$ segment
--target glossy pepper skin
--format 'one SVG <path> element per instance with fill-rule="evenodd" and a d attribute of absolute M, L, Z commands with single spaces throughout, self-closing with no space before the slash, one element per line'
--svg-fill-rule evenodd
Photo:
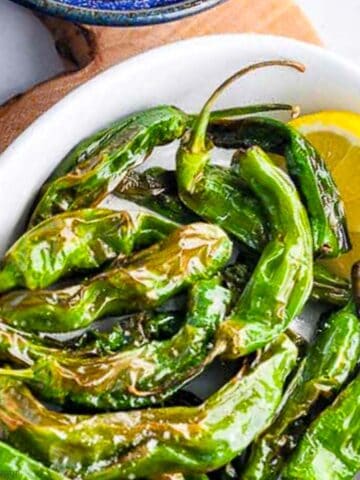
<path fill-rule="evenodd" d="M 125 265 L 117 266 L 80 284 L 59 290 L 42 290 L 33 292 L 23 291 L 14 291 L 0 298 L 0 314 L 10 325 L 27 331 L 64 332 L 86 327 L 96 320 L 106 315 L 130 313 L 136 311 L 153 309 L 201 278 L 211 277 L 227 264 L 232 252 L 232 243 L 224 232 L 217 226 L 201 223 L 196 223 L 177 229 L 164 240 L 132 256 Z"/>
<path fill-rule="evenodd" d="M 338 397 L 332 405 L 325 410 L 311 425 L 300 442 L 284 471 L 282 477 L 286 480 L 352 480 L 360 468 L 360 431 L 359 427 L 360 409 L 360 376 L 358 376 Z"/>
<path fill-rule="evenodd" d="M 274 423 L 253 444 L 250 458 L 240 480 L 276 480 L 285 462 L 306 427 L 306 421 L 315 408 L 323 398 L 331 398 L 336 394 L 354 370 L 360 356 L 360 322 L 355 313 L 354 303 L 350 302 L 345 308 L 330 316 L 304 358 L 290 387 L 284 404 Z"/>
<path fill-rule="evenodd" d="M 0 478 L 3 480 L 70 480 L 59 473 L 49 469 L 40 463 L 37 462 L 2 442 L 0 442 Z"/>
<path fill-rule="evenodd" d="M 128 255 L 135 250 L 159 241 L 164 238 L 176 228 L 176 224 L 158 216 L 143 212 L 132 215 L 124 211 L 118 212 L 105 209 L 86 209 L 73 212 L 69 212 L 55 216 L 43 222 L 25 233 L 8 251 L 0 264 L 0 294 L 16 287 L 25 287 L 32 290 L 48 287 L 63 277 L 75 272 L 97 269 L 106 262 L 113 259 L 121 254 Z"/>
<path fill-rule="evenodd" d="M 36 335 L 18 330 L 0 321 L 0 360 L 7 361 L 20 366 L 32 366 L 38 360 L 44 358 L 64 359 L 71 358 L 83 359 L 102 356 L 132 348 L 138 348 L 154 340 L 167 340 L 177 333 L 183 324 L 183 319 L 179 313 L 156 313 L 144 312 L 122 318 L 111 330 L 102 332 L 94 330 L 84 332 L 69 341 L 62 341 L 42 335 Z"/>
<path fill-rule="evenodd" d="M 292 127 L 274 119 L 261 117 L 253 117 L 244 119 L 220 121 L 216 124 L 212 123 L 209 128 L 209 136 L 216 146 L 228 148 L 245 148 L 255 145 L 262 147 L 265 151 L 284 155 L 288 171 L 291 177 L 296 184 L 306 205 L 311 223 L 314 242 L 314 250 L 317 255 L 323 257 L 336 257 L 348 251 L 351 247 L 348 234 L 343 204 L 336 186 L 323 160 L 315 149 L 302 134 Z"/>
<path fill-rule="evenodd" d="M 225 316 L 230 293 L 220 286 L 218 278 L 200 281 L 191 288 L 187 315 L 185 323 L 178 333 L 168 340 L 150 342 L 140 347 L 113 355 L 84 358 L 56 354 L 40 355 L 29 370 L 5 370 L 3 374 L 15 375 L 31 385 L 43 398 L 53 401 L 57 404 L 71 404 L 101 410 L 121 410 L 149 406 L 159 403 L 169 397 L 186 383 L 200 373 L 215 355 L 214 346 L 215 331 Z"/>
<path fill-rule="evenodd" d="M 176 175 L 174 171 L 164 169 L 160 167 L 153 167 L 141 173 L 135 172 L 130 172 L 116 188 L 114 194 L 120 198 L 126 199 L 160 214 L 173 221 L 183 224 L 187 224 L 198 220 L 200 218 L 185 206 L 180 200 L 178 196 L 177 189 Z"/>
<path fill-rule="evenodd" d="M 111 137 L 104 148 L 98 150 L 86 160 L 78 164 L 69 172 L 63 176 L 51 181 L 43 187 L 40 197 L 30 221 L 30 227 L 54 215 L 67 211 L 97 206 L 105 196 L 113 190 L 129 170 L 141 164 L 150 154 L 154 147 L 167 144 L 180 137 L 184 134 L 188 120 L 188 116 L 175 107 L 165 106 L 159 106 L 147 110 L 131 117 L 125 127 L 118 130 Z"/>
<path fill-rule="evenodd" d="M 223 343 L 226 357 L 235 358 L 248 354 L 265 345 L 287 328 L 291 322 L 302 310 L 311 293 L 313 278 L 313 256 L 311 232 L 307 214 L 290 179 L 282 170 L 275 166 L 266 154 L 258 147 L 252 147 L 245 152 L 236 155 L 236 172 L 262 202 L 264 208 L 268 214 L 271 231 L 270 239 L 257 265 L 238 302 L 226 320 L 218 328 L 218 341 Z"/>
<path fill-rule="evenodd" d="M 0 378 L 0 430 L 2 438 L 10 444 L 58 471 L 71 477 L 79 475 L 85 480 L 118 480 L 131 478 L 138 479 L 179 471 L 185 475 L 210 471 L 224 466 L 248 446 L 261 432 L 273 417 L 280 403 L 285 381 L 296 362 L 297 350 L 295 345 L 283 334 L 275 343 L 262 354 L 261 359 L 249 371 L 240 373 L 199 407 L 176 407 L 104 414 L 92 416 L 69 415 L 50 411 L 36 400 L 20 382 L 6 378 Z"/>
<path fill-rule="evenodd" d="M 196 214 L 210 222 L 216 223 L 253 250 L 262 250 L 267 241 L 267 229 L 266 220 L 263 216 L 261 205 L 250 195 L 238 177 L 231 170 L 211 164 L 211 155 L 213 144 L 207 139 L 207 130 L 211 117 L 211 110 L 215 101 L 230 84 L 250 72 L 260 68 L 276 66 L 290 67 L 303 71 L 303 66 L 294 62 L 284 61 L 270 61 L 252 65 L 237 72 L 218 87 L 209 98 L 188 133 L 183 138 L 177 153 L 176 164 L 178 191 L 182 202 Z"/>
<path fill-rule="evenodd" d="M 121 198 L 133 201 L 154 211 L 173 221 L 183 224 L 189 223 L 195 218 L 195 214 L 191 211 L 183 204 L 178 196 L 176 181 L 176 172 L 158 167 L 148 169 L 144 173 L 130 172 L 114 193 Z M 325 266 L 316 261 L 314 263 L 314 282 L 311 297 L 313 300 L 325 302 L 336 305 L 345 306 L 348 302 L 350 298 L 350 283 L 345 279 L 335 276 L 327 270 Z M 250 278 L 250 269 L 242 265 L 237 265 L 233 268 L 227 268 L 224 273 L 225 280 L 229 280 L 230 287 L 234 292 L 238 287 L 242 288 Z M 248 231 L 249 239 L 254 232 Z M 250 191 L 248 195 L 252 195 Z"/>

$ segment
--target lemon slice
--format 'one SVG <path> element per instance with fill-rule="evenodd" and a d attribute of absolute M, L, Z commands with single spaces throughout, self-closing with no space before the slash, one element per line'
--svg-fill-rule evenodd
<path fill-rule="evenodd" d="M 289 123 L 305 135 L 323 157 L 334 178 L 344 202 L 350 235 L 353 247 L 352 251 L 336 259 L 323 261 L 334 273 L 349 278 L 352 264 L 360 258 L 360 114 L 344 111 L 326 111 L 302 116 Z"/>

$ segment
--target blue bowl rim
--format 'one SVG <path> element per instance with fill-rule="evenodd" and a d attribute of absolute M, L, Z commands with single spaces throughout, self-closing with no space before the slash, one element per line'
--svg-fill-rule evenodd
<path fill-rule="evenodd" d="M 187 0 L 182 3 L 148 9 L 115 11 L 111 10 L 96 10 L 85 7 L 77 7 L 61 4 L 56 0 L 12 0 L 16 3 L 43 13 L 82 23 L 97 25 L 116 26 L 143 26 L 164 23 L 176 20 L 202 12 L 226 1 L 227 0 Z"/>

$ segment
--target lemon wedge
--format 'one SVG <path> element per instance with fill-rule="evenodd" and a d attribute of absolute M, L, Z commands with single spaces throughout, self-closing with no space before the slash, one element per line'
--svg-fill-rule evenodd
<path fill-rule="evenodd" d="M 344 111 L 324 111 L 318 113 L 302 116 L 289 123 L 306 136 L 323 157 L 334 178 L 344 202 L 350 235 L 353 247 L 350 252 L 335 259 L 323 261 L 335 274 L 349 278 L 352 264 L 360 259 L 360 114 Z"/>

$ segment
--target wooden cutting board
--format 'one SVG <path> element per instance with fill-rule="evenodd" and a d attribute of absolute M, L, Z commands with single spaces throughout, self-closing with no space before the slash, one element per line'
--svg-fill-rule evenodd
<path fill-rule="evenodd" d="M 66 67 L 66 73 L 41 84 L 22 94 L 15 97 L 0 107 L 0 151 L 4 150 L 19 134 L 39 116 L 73 89 L 108 67 L 134 55 L 154 47 L 178 40 L 208 34 L 248 32 L 268 33 L 290 37 L 305 41 L 320 44 L 319 38 L 305 16 L 292 0 L 229 0 L 217 7 L 201 14 L 176 22 L 156 26 L 133 28 L 92 27 L 73 24 L 67 21 L 39 15 L 40 20 L 45 24 L 52 34 L 59 54 L 63 57 Z"/>

